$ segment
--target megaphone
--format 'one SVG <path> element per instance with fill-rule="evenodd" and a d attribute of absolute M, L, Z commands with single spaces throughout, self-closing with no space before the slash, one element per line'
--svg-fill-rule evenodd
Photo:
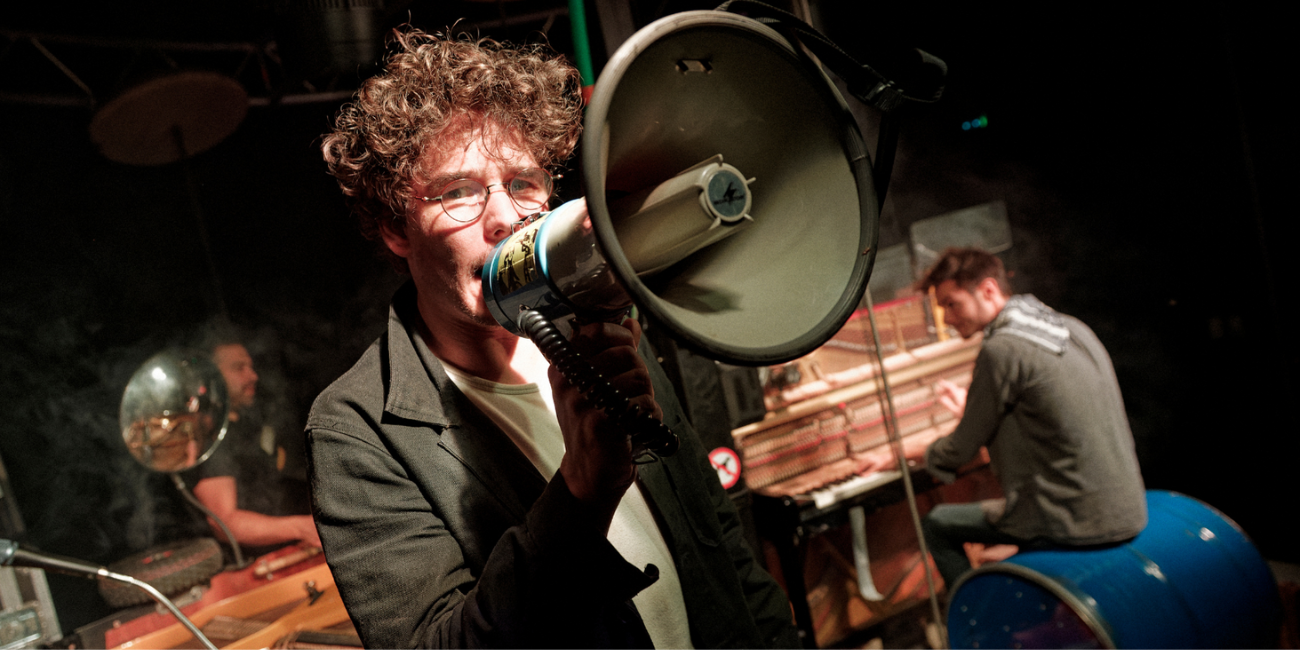
<path fill-rule="evenodd" d="M 641 29 L 614 53 L 598 80 L 587 109 L 581 158 L 586 198 L 564 204 L 500 242 L 483 271 L 484 296 L 501 325 L 522 336 L 521 314 L 534 313 L 560 324 L 575 317 L 600 320 L 624 312 L 634 303 L 650 320 L 705 356 L 736 365 L 778 364 L 805 355 L 834 336 L 861 301 L 876 256 L 879 204 L 867 149 L 845 101 L 822 70 L 775 31 L 754 19 L 722 11 L 691 11 L 665 17 Z"/>

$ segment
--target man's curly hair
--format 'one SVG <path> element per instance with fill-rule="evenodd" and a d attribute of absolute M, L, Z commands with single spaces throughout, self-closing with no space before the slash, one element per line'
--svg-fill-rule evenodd
<path fill-rule="evenodd" d="M 582 104 L 579 73 L 561 56 L 545 45 L 510 46 L 487 38 L 476 39 L 430 34 L 408 25 L 394 30 L 388 41 L 389 54 L 382 73 L 365 81 L 351 102 L 342 108 L 335 121 L 334 130 L 323 137 L 322 152 L 330 173 L 337 178 L 367 239 L 380 239 L 380 222 L 390 219 L 398 230 L 404 229 L 406 209 L 413 196 L 412 186 L 428 174 L 421 161 L 427 146 L 451 148 L 465 142 L 446 142 L 449 130 L 459 137 L 466 124 L 482 132 L 488 152 L 499 152 L 503 144 L 512 144 L 531 154 L 542 168 L 553 171 L 572 154 L 581 130 Z M 405 260 L 388 255 L 401 271 L 406 271 Z"/>

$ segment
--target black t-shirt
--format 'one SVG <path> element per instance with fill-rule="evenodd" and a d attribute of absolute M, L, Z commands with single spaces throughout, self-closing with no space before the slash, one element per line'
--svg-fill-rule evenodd
<path fill-rule="evenodd" d="M 225 476 L 235 477 L 239 509 L 275 516 L 310 514 L 310 496 L 306 481 L 290 476 L 285 470 L 294 466 L 288 450 L 296 447 L 286 442 L 277 428 L 267 423 L 254 409 L 248 412 L 241 412 L 238 420 L 230 422 L 225 437 L 208 459 L 185 475 L 187 481 L 192 487 L 205 478 Z"/>

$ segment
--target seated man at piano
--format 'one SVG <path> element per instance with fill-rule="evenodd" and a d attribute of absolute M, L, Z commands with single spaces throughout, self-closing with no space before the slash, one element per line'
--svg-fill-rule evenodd
<path fill-rule="evenodd" d="M 927 471 L 945 483 L 955 480 L 957 470 L 986 451 L 1004 497 L 974 503 L 937 505 L 924 519 L 923 530 L 934 562 L 949 588 L 971 567 L 964 544 L 1014 545 L 1022 549 L 1082 547 L 1122 543 L 1136 536 L 1146 525 L 1145 490 L 1121 394 L 1109 356 L 1094 332 L 1079 320 L 1051 309 L 1029 294 L 1012 295 L 1001 259 L 980 249 L 948 249 L 915 287 L 922 292 L 932 290 L 945 322 L 966 339 L 982 333 L 983 340 L 968 390 L 940 381 L 940 401 L 961 419 L 954 431 L 923 446 L 916 439 L 903 447 L 908 460 L 924 460 Z M 893 459 L 878 454 L 862 461 L 861 470 L 886 469 Z"/>
<path fill-rule="evenodd" d="M 636 321 L 589 323 L 577 328 L 571 343 L 641 411 L 661 418 L 682 440 L 678 453 L 649 464 L 634 464 L 628 431 L 551 368 L 537 346 L 500 326 L 486 307 L 481 270 L 495 245 L 548 206 L 553 172 L 575 151 L 583 111 L 579 75 L 563 57 L 542 46 L 521 47 L 437 35 L 404 26 L 392 37 L 384 71 L 366 81 L 323 140 L 324 160 L 348 197 L 364 231 L 409 281 L 394 293 L 385 330 L 355 365 L 318 397 L 308 418 L 308 448 L 317 526 L 341 596 L 366 647 L 799 647 L 787 597 L 746 546 L 736 513 L 654 358 L 638 347 L 642 331 Z"/>
<path fill-rule="evenodd" d="M 228 428 L 223 440 L 207 460 L 182 476 L 193 486 L 194 497 L 225 523 L 247 557 L 255 557 L 297 541 L 319 546 L 320 542 L 310 511 L 310 498 L 305 480 L 293 476 L 286 470 L 291 460 L 278 430 L 263 417 L 263 410 L 258 408 L 257 389 L 259 378 L 248 350 L 234 332 L 222 330 L 209 334 L 205 343 L 227 386 L 230 405 Z M 216 522 L 209 523 L 218 539 L 226 541 L 225 532 Z"/>

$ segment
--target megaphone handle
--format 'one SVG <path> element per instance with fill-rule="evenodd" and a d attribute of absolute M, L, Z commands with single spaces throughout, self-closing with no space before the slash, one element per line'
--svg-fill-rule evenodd
<path fill-rule="evenodd" d="M 672 456 L 680 446 L 677 436 L 663 423 L 631 405 L 628 399 L 616 388 L 606 380 L 576 351 L 553 323 L 536 310 L 529 309 L 521 312 L 517 322 L 519 329 L 533 341 L 546 359 L 559 370 L 569 383 L 580 390 L 599 408 L 628 432 L 632 445 L 632 458 L 638 462 L 651 462 L 658 457 Z"/>

